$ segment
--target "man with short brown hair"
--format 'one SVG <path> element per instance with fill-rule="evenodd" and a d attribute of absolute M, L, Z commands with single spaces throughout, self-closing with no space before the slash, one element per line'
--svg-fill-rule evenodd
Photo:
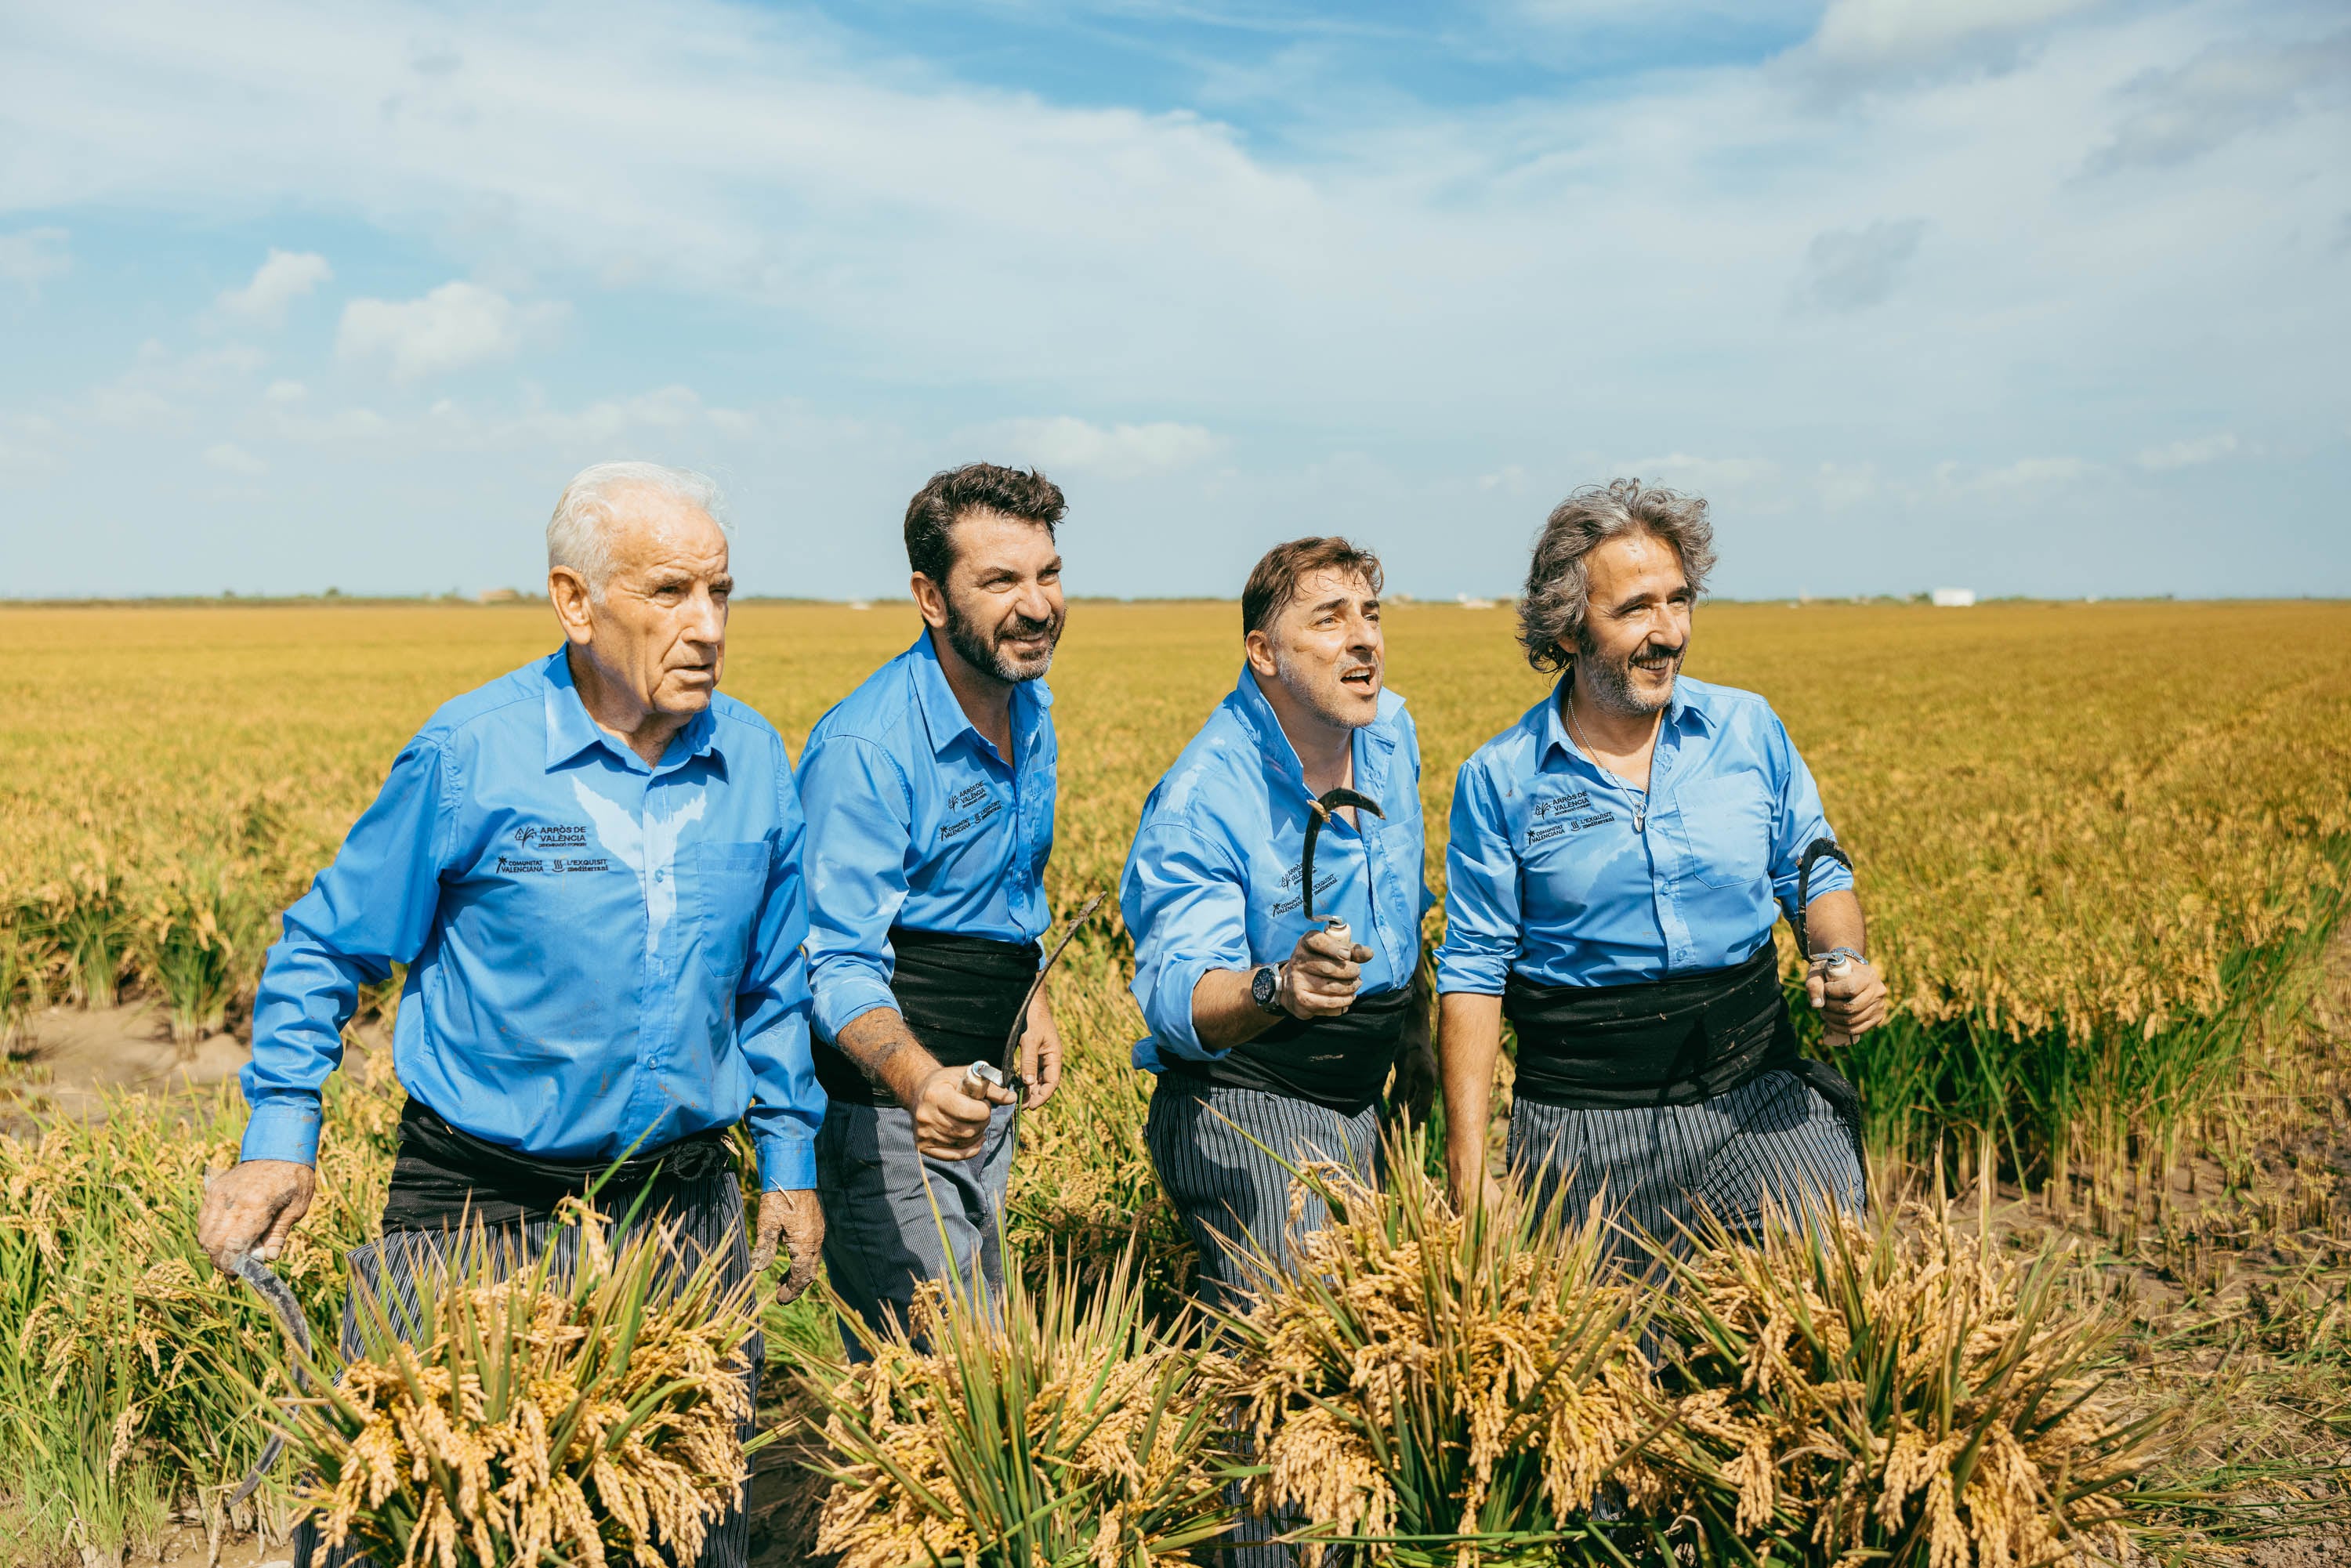
<path fill-rule="evenodd" d="M 1236 685 L 1148 797 L 1121 884 L 1122 908 L 1135 946 L 1134 992 L 1152 1033 L 1134 1046 L 1134 1065 L 1158 1074 L 1145 1131 L 1155 1170 L 1198 1249 L 1200 1297 L 1212 1306 L 1234 1307 L 1251 1281 L 1239 1253 L 1253 1244 L 1287 1264 L 1299 1239 L 1287 1224 L 1289 1176 L 1279 1161 L 1339 1161 L 1375 1182 L 1379 1165 L 1379 1108 L 1393 1068 L 1401 1070 L 1400 1094 L 1424 1093 L 1431 1061 L 1420 926 L 1434 901 L 1426 885 L 1417 734 L 1400 696 L 1384 688 L 1379 564 L 1374 554 L 1338 538 L 1304 538 L 1274 548 L 1255 567 L 1243 596 L 1244 664 Z M 1317 1229 L 1328 1218 L 1312 1204 L 1301 1227 Z"/>
<path fill-rule="evenodd" d="M 801 756 L 799 778 L 809 819 L 810 956 L 816 1029 L 815 1067 L 831 1104 L 817 1142 L 818 1188 L 830 1224 L 824 1249 L 830 1283 L 873 1333 L 907 1321 L 917 1285 L 951 1278 L 965 1293 L 1002 1293 L 1001 1216 L 1012 1161 L 1013 1092 L 972 1071 L 993 1063 L 1017 1026 L 1027 1106 L 1041 1106 L 1059 1082 L 1062 1048 L 1043 991 L 1023 1014 L 1051 915 L 1041 883 L 1052 844 L 1059 753 L 1045 677 L 1065 621 L 1056 529 L 1065 511 L 1063 492 L 1040 474 L 980 463 L 935 474 L 911 499 L 904 520 L 913 595 L 924 623 L 913 643 L 819 720 Z M 857 1335 L 843 1325 L 850 1354 L 864 1354 Z"/>

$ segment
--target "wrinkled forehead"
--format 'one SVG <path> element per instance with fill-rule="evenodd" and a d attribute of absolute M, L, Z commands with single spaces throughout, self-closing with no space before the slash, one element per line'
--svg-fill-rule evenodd
<path fill-rule="evenodd" d="M 1054 529 L 1044 523 L 977 507 L 961 512 L 950 527 L 949 538 L 954 553 L 951 572 L 974 579 L 1007 573 L 1023 577 L 1041 571 L 1059 559 Z"/>
<path fill-rule="evenodd" d="M 1589 601 L 1603 608 L 1628 600 L 1650 596 L 1667 597 L 1687 587 L 1687 572 L 1677 549 L 1669 542 L 1644 530 L 1616 535 L 1593 547 L 1585 559 Z"/>
<path fill-rule="evenodd" d="M 616 570 L 643 570 L 660 565 L 680 566 L 704 571 L 725 570 L 728 557 L 728 540 L 709 512 L 689 501 L 649 486 L 631 486 L 611 496 L 607 543 Z"/>
<path fill-rule="evenodd" d="M 1362 611 L 1378 602 L 1367 577 L 1360 573 L 1325 567 L 1301 574 L 1293 591 L 1280 612 L 1279 620 L 1308 621 L 1327 609 Z"/>

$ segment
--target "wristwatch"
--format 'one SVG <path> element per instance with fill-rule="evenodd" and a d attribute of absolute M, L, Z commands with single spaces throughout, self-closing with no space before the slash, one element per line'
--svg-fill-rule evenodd
<path fill-rule="evenodd" d="M 1280 1016 L 1287 1012 L 1280 998 L 1280 967 L 1277 965 L 1261 965 L 1251 973 L 1250 992 L 1253 1002 L 1261 1011 L 1272 1016 Z"/>

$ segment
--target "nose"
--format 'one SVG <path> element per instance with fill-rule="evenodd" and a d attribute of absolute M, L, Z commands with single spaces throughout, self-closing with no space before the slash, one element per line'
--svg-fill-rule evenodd
<path fill-rule="evenodd" d="M 705 590 L 695 594 L 685 632 L 687 639 L 698 644 L 715 646 L 723 643 L 726 612 L 724 601 Z"/>
<path fill-rule="evenodd" d="M 1034 623 L 1048 623 L 1052 620 L 1055 608 L 1053 597 L 1042 581 L 1031 580 L 1022 585 L 1015 599 L 1013 608 L 1023 620 Z"/>

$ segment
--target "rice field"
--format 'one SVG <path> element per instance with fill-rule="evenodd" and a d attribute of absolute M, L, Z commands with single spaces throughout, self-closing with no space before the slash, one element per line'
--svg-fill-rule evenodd
<path fill-rule="evenodd" d="M 2249 1242 L 2211 1216 L 2215 1192 L 2273 1249 L 2295 1234 L 2319 1270 L 2340 1264 L 2331 1171 L 2314 1160 L 2280 1187 L 2262 1163 L 2290 1127 L 2329 1124 L 2339 1064 L 2310 1023 L 2351 866 L 2351 605 L 2299 604 L 1714 605 L 1701 612 L 1690 673 L 1766 693 L 1790 724 L 1850 850 L 1899 1016 L 1846 1055 L 1887 1169 L 1938 1173 L 1987 1159 L 2045 1220 L 2189 1281 L 2175 1317 L 2137 1319 L 2141 1344 L 2200 1323 Z M 438 703 L 555 645 L 544 610 L 450 605 L 0 609 L 0 1035 L 17 1040 L 40 1009 L 152 997 L 184 1042 L 239 1022 L 275 920 L 371 797 L 397 747 Z M 0 1144 L 0 1451 L 24 1459 L 0 1479 L 0 1558 L 62 1562 L 151 1546 L 174 1511 L 279 1532 L 297 1507 L 281 1477 L 238 1521 L 217 1517 L 225 1493 L 260 1447 L 252 1391 L 284 1380 L 265 1317 L 208 1270 L 192 1239 L 202 1172 L 231 1160 L 242 1111 L 231 1095 L 120 1101 L 99 1125 L 40 1115 L 37 1061 L 13 1073 L 29 1113 Z M 1093 1335 L 1139 1347 L 1181 1299 L 1185 1245 L 1158 1202 L 1139 1134 L 1147 1082 L 1123 1065 L 1138 1020 L 1125 993 L 1126 935 L 1098 922 L 1056 981 L 1073 1077 L 1048 1113 L 1028 1119 L 1009 1218 L 1039 1311 L 1082 1312 L 1052 1293 L 1088 1286 L 1139 1315 L 1093 1321 Z M 1050 890 L 1062 911 L 1113 885 L 1144 793 L 1235 677 L 1238 615 L 1232 605 L 1077 603 L 1054 676 L 1064 770 Z M 1388 614 L 1390 684 L 1412 703 L 1423 741 L 1435 884 L 1455 767 L 1545 689 L 1516 657 L 1510 612 L 1398 603 Z M 768 715 L 795 747 L 820 712 L 914 634 L 910 610 L 747 604 L 735 612 L 726 689 Z M 342 1252 L 367 1233 L 388 1164 L 391 1087 L 351 1082 L 332 1101 L 321 1198 L 284 1270 L 317 1324 L 330 1325 Z M 2338 1276 L 2317 1272 L 2262 1300 L 2274 1358 L 2346 1362 Z M 1691 1437 L 1673 1484 L 1737 1460 Z M 1862 1277 L 1871 1243 L 1812 1239 Z M 821 1343 L 799 1308 L 770 1342 Z M 1768 1414 L 1742 1406 L 1719 1430 L 1759 1432 Z M 1796 1506 L 1767 1491 L 1750 1511 L 1776 1520 Z M 1729 1267 L 1712 1290 L 1770 1282 Z"/>

